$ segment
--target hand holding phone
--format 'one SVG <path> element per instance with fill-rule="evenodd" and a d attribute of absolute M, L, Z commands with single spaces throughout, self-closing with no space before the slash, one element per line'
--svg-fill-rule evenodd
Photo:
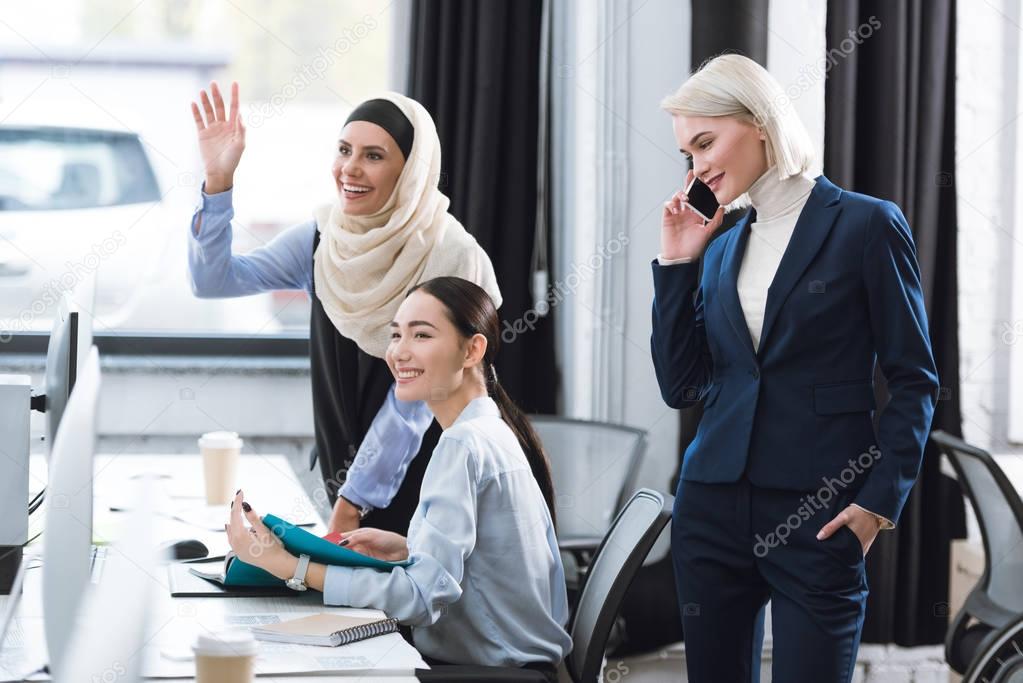
<path fill-rule="evenodd" d="M 682 257 L 698 258 L 702 253 L 710 237 L 723 221 L 724 209 L 720 207 L 709 188 L 695 177 L 691 169 L 686 177 L 686 189 L 678 191 L 665 205 L 662 215 L 661 248 L 661 256 L 667 259 L 674 259 Z"/>
<path fill-rule="evenodd" d="M 718 202 L 712 190 L 697 177 L 693 175 L 685 191 L 687 198 L 684 204 L 701 216 L 704 220 L 709 222 L 713 220 L 719 206 Z"/>

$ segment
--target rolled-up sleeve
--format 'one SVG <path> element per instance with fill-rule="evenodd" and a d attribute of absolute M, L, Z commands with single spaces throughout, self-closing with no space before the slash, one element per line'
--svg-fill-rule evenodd
<path fill-rule="evenodd" d="M 418 626 L 433 624 L 461 597 L 465 563 L 475 547 L 477 524 L 478 469 L 471 451 L 457 441 L 441 439 L 431 459 L 416 514 L 413 519 L 408 540 L 410 565 L 383 572 L 362 568 L 327 567 L 324 589 L 325 604 L 379 609 L 407 624 Z"/>

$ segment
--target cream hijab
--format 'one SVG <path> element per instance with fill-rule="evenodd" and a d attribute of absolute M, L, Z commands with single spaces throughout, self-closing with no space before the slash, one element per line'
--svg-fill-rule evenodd
<path fill-rule="evenodd" d="M 383 358 L 390 340 L 389 325 L 408 290 L 420 282 L 442 276 L 453 276 L 472 281 L 489 293 L 497 308 L 503 301 L 489 257 L 462 225 L 447 211 L 450 201 L 437 187 L 441 168 L 441 149 L 434 122 L 423 106 L 414 100 L 396 93 L 386 93 L 379 98 L 391 101 L 404 113 L 414 128 L 414 139 L 411 151 L 390 198 L 377 213 L 365 216 L 350 216 L 342 213 L 340 199 L 315 211 L 320 241 L 314 256 L 315 292 L 336 329 L 370 355 Z"/>

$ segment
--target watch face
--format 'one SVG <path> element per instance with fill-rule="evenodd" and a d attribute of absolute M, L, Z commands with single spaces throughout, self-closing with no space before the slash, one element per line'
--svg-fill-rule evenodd
<path fill-rule="evenodd" d="M 306 584 L 302 581 L 293 578 L 287 580 L 286 584 L 288 588 L 298 591 L 305 591 L 307 588 Z"/>

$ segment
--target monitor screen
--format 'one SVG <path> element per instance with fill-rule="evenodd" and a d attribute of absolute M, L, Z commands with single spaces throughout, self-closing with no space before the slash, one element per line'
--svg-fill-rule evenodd
<path fill-rule="evenodd" d="M 87 360 L 80 369 L 78 383 L 68 403 L 50 453 L 45 528 L 43 535 L 42 591 L 43 619 L 51 670 L 60 665 L 76 623 L 79 607 L 90 580 L 92 534 L 94 457 L 96 437 L 96 410 L 101 380 L 98 353 L 93 346 Z M 58 670 L 53 680 L 62 680 L 66 676 Z"/>
<path fill-rule="evenodd" d="M 76 379 L 79 360 L 78 341 L 79 329 L 79 314 L 68 293 L 64 292 L 57 309 L 48 344 L 45 376 L 47 453 L 52 454 L 54 439 Z"/>

